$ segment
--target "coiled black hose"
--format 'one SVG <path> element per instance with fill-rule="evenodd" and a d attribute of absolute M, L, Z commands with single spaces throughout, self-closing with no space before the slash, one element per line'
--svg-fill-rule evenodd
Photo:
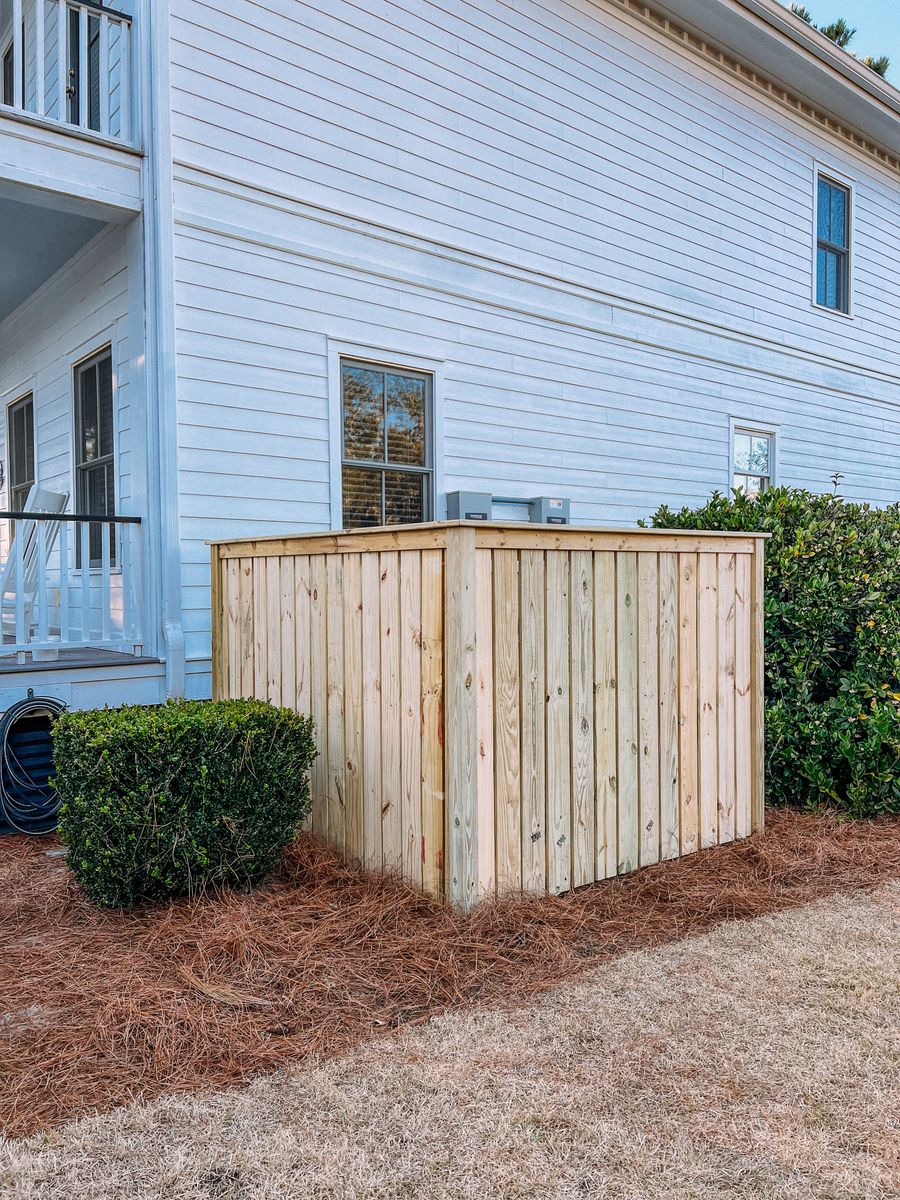
<path fill-rule="evenodd" d="M 10 706 L 0 719 L 0 831 L 39 836 L 56 828 L 60 803 L 58 795 L 48 782 L 52 771 L 52 749 L 48 740 L 48 731 L 34 718 L 49 717 L 51 721 L 64 710 L 66 704 L 53 697 L 29 697 Z"/>

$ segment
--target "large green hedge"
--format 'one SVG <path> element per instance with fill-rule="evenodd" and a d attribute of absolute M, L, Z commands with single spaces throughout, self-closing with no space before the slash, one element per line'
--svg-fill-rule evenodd
<path fill-rule="evenodd" d="M 772 535 L 766 546 L 766 682 L 767 800 L 810 809 L 831 806 L 860 817 L 900 812 L 900 506 L 878 509 L 800 490 L 777 488 L 751 500 L 740 493 L 729 498 L 716 493 L 703 507 L 675 512 L 663 506 L 650 518 L 653 527 L 764 531 Z"/>
<path fill-rule="evenodd" d="M 263 879 L 295 836 L 309 809 L 308 771 L 316 752 L 311 720 L 251 699 L 217 702 L 175 702 L 159 707 L 133 707 L 66 713 L 54 725 L 55 784 L 61 795 L 60 832 L 69 849 L 68 861 L 85 894 L 103 906 L 127 906 L 181 894 L 194 894 L 213 884 L 251 885 Z"/>

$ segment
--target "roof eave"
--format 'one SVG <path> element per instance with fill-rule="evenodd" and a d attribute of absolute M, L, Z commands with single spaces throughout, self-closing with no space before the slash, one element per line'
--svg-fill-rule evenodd
<path fill-rule="evenodd" d="M 891 154 L 900 157 L 900 91 L 794 15 L 777 0 L 649 0 L 653 8 L 710 45 L 737 58 L 766 77 L 795 92 L 819 110 L 871 140 Z"/>

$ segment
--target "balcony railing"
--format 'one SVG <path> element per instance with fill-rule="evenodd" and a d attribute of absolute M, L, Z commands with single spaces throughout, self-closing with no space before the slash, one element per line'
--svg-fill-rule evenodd
<path fill-rule="evenodd" d="M 54 658 L 60 649 L 98 648 L 140 655 L 143 645 L 141 520 L 136 517 L 103 517 L 87 514 L 53 514 L 37 512 L 0 512 L 0 519 L 12 523 L 12 540 L 6 560 L 0 568 L 0 607 L 2 611 L 2 655 L 16 654 L 21 662 L 28 651 L 38 660 Z"/>
<path fill-rule="evenodd" d="M 2 62 L 1 112 L 7 110 L 97 134 L 126 143 L 133 142 L 132 120 L 131 17 L 99 4 L 74 0 L 0 0 L 0 58 Z"/>

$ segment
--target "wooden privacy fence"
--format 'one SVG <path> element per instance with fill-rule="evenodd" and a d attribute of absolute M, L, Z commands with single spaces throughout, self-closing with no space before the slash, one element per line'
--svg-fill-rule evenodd
<path fill-rule="evenodd" d="M 312 772 L 312 830 L 369 867 L 394 872 L 464 908 L 483 895 L 517 890 L 558 892 L 739 837 L 761 827 L 763 819 L 763 540 L 760 535 L 447 523 L 400 528 L 215 543 L 212 548 L 214 694 L 219 697 L 254 696 L 313 715 L 320 753 Z"/>

